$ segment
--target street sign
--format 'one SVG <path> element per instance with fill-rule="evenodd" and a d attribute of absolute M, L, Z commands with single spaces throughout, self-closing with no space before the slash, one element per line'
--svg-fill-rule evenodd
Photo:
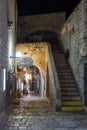
<path fill-rule="evenodd" d="M 27 67 L 33 65 L 33 59 L 30 57 L 20 57 L 22 58 L 18 59 L 18 65 L 22 67 Z"/>
<path fill-rule="evenodd" d="M 10 56 L 10 59 L 14 59 L 19 58 L 21 57 L 14 56 Z"/>

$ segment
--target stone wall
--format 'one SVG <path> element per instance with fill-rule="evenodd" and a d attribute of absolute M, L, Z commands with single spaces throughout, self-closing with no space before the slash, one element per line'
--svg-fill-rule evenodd
<path fill-rule="evenodd" d="M 65 19 L 65 13 L 63 12 L 59 13 L 54 13 L 44 14 L 38 15 L 24 16 L 20 16 L 18 19 L 18 38 L 25 36 L 32 32 L 40 30 L 46 30 L 54 32 L 58 34 L 58 31 L 61 25 L 64 23 Z"/>
<path fill-rule="evenodd" d="M 61 107 L 61 91 L 59 83 L 58 76 L 57 74 L 55 65 L 53 57 L 51 47 L 49 43 L 48 45 L 48 49 L 47 60 L 48 58 L 47 67 L 47 91 L 48 89 L 47 95 L 50 99 L 51 104 L 52 103 L 56 110 L 59 110 Z"/>
<path fill-rule="evenodd" d="M 1 112 L 5 109 L 6 101 L 6 96 L 4 91 L 3 93 L 3 89 L 2 85 L 3 83 L 1 79 L 2 78 L 1 75 L 2 68 L 7 68 L 8 62 L 7 58 L 8 60 L 8 36 L 7 29 L 8 31 L 7 24 L 7 19 L 6 10 L 7 12 L 6 7 L 6 3 L 7 5 L 6 0 L 0 0 L 0 112 Z"/>
<path fill-rule="evenodd" d="M 81 1 L 77 7 L 75 8 L 73 12 L 70 16 L 66 21 L 62 27 L 61 30 L 61 39 L 64 46 L 64 50 L 69 49 L 70 53 L 70 57 L 69 61 L 71 65 L 74 75 L 82 93 L 83 96 L 84 86 L 84 74 L 83 63 L 84 65 L 83 61 L 86 62 L 86 59 L 83 59 L 83 57 L 87 57 L 87 0 L 81 0 Z"/>
<path fill-rule="evenodd" d="M 15 50 L 16 40 L 16 36 L 17 32 L 16 34 L 17 30 L 17 5 L 15 0 L 8 0 L 7 9 L 8 24 L 8 67 L 7 72 L 8 72 L 7 87 L 7 93 L 9 94 L 11 90 L 12 94 L 13 94 L 15 90 L 16 85 L 14 84 L 16 84 L 15 81 L 16 83 L 14 72 L 15 65 L 14 64 L 14 59 L 10 58 L 11 56 L 15 56 Z"/>
<path fill-rule="evenodd" d="M 16 53 L 17 55 L 19 51 L 20 53 L 20 57 L 19 61 L 22 57 L 29 57 L 33 60 L 33 64 L 30 65 L 34 65 L 39 69 L 41 76 L 41 94 L 42 98 L 44 96 L 46 96 L 46 76 L 47 72 L 46 74 L 47 68 L 47 46 L 48 46 L 46 42 L 39 42 L 37 43 L 31 43 L 25 44 L 27 43 L 23 44 L 25 43 L 17 44 L 16 47 Z M 21 65 L 17 66 L 18 64 L 18 60 L 16 60 L 15 71 L 16 69 L 16 76 L 18 80 L 20 77 L 20 81 L 23 82 L 23 77 L 24 79 L 23 74 L 23 72 L 22 71 L 18 71 L 18 69 L 16 68 L 20 67 L 18 68 L 22 67 L 20 66 Z M 17 56 L 19 56 L 18 54 Z M 24 63 L 23 61 L 22 63 Z"/>
<path fill-rule="evenodd" d="M 15 34 L 14 30 L 15 30 L 14 28 L 13 32 L 11 32 L 12 37 L 8 37 L 10 36 L 9 33 L 10 33 L 8 21 L 11 20 L 15 19 L 16 18 L 10 19 L 10 18 L 15 16 L 13 15 L 12 11 L 14 12 L 14 7 L 13 9 L 14 4 L 14 0 L 9 1 L 11 0 L 6 1 L 8 0 L 0 0 L 0 112 L 4 111 L 8 106 L 11 102 L 11 97 L 10 93 L 7 93 L 7 89 L 9 89 L 8 81 L 9 82 L 10 82 L 9 79 L 8 74 L 9 58 L 10 58 L 9 51 L 12 49 L 13 52 L 11 53 L 14 54 L 14 50 L 15 50 L 14 46 L 15 40 L 12 40 L 12 38 L 15 39 L 15 35 L 13 34 Z M 14 49 L 11 48 L 12 44 L 13 46 Z M 12 14 L 9 14 L 10 11 Z"/>
<path fill-rule="evenodd" d="M 8 42 L 7 44 L 8 40 L 8 36 L 7 29 L 8 31 L 7 24 L 7 19 L 6 10 L 7 12 L 6 7 L 6 0 L 0 0 L 0 67 L 7 67 L 8 62 L 7 58 L 8 60 Z"/>
<path fill-rule="evenodd" d="M 15 51 L 16 37 L 16 32 L 15 34 L 16 30 L 16 14 L 17 16 L 16 11 L 17 13 L 16 8 L 16 4 L 15 0 L 8 0 L 8 9 L 7 14 L 8 12 L 8 62 L 9 60 L 8 66 L 8 70 L 9 70 L 13 71 L 14 69 L 14 63 L 12 59 L 10 59 L 10 56 L 14 56 L 15 55 Z"/>
<path fill-rule="evenodd" d="M 46 53 L 47 44 L 45 43 L 33 43 L 25 44 L 27 43 L 24 44 L 20 43 L 22 44 L 17 44 L 16 47 L 16 52 L 20 52 L 21 53 L 21 57 L 31 57 L 33 60 L 33 64 L 37 66 L 42 69 L 45 74 L 46 72 L 46 56 L 47 58 Z M 27 53 L 25 56 L 24 53 Z"/>

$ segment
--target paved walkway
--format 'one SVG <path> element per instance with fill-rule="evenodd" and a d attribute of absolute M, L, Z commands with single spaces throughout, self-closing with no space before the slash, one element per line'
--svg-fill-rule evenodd
<path fill-rule="evenodd" d="M 55 112 L 54 108 L 49 104 L 49 102 L 42 98 L 36 95 L 27 95 L 29 96 L 25 96 L 20 99 L 20 102 L 16 102 L 7 109 L 7 111 L 3 112 L 0 116 L 0 130 L 87 130 L 87 113 L 85 112 Z"/>

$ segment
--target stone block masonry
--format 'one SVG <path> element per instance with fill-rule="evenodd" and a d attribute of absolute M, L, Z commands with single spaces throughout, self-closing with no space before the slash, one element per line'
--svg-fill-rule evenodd
<path fill-rule="evenodd" d="M 20 16 L 18 20 L 18 39 L 22 37 L 26 36 L 30 33 L 31 33 L 35 31 L 42 30 L 46 30 L 54 32 L 58 34 L 58 30 L 64 22 L 65 20 L 65 12 L 60 12 L 62 13 L 53 13 L 43 14 L 27 16 Z"/>
<path fill-rule="evenodd" d="M 0 0 L 0 66 L 7 67 L 8 60 L 7 62 L 8 54 L 8 38 L 7 29 L 8 31 L 7 25 L 7 21 L 6 10 L 7 12 L 6 7 L 6 1 L 4 0 Z"/>
<path fill-rule="evenodd" d="M 1 112 L 5 109 L 6 105 L 6 98 L 7 98 L 5 94 L 5 92 L 3 92 L 2 83 L 3 85 L 2 78 L 2 74 L 1 71 L 2 73 L 2 68 L 7 68 L 8 62 L 7 58 L 8 60 L 8 34 L 7 19 L 7 13 L 5 12 L 7 12 L 6 8 L 6 4 L 7 4 L 6 0 L 0 0 L 0 112 Z"/>
<path fill-rule="evenodd" d="M 84 89 L 84 69 L 83 67 L 85 62 L 87 62 L 87 60 L 82 57 L 87 57 L 87 0 L 81 0 L 81 1 L 78 5 L 74 10 L 70 16 L 66 21 L 62 27 L 61 30 L 61 39 L 65 50 L 68 49 L 69 49 L 70 53 L 70 57 L 69 61 L 71 65 L 74 75 L 78 85 L 79 85 L 82 95 L 83 99 L 84 97 L 84 93 L 83 95 Z"/>
<path fill-rule="evenodd" d="M 10 82 L 8 76 L 8 68 L 9 64 L 8 66 L 9 62 L 8 64 L 9 60 L 9 53 L 11 50 L 12 49 L 11 46 L 14 47 L 15 42 L 14 38 L 15 40 L 15 34 L 14 36 L 15 32 L 13 30 L 11 34 L 12 36 L 12 37 L 10 36 L 9 38 L 9 32 L 11 32 L 11 29 L 10 31 L 8 27 L 8 23 L 9 19 L 11 21 L 13 21 L 13 20 L 8 18 L 10 17 L 9 11 L 10 12 L 12 13 L 12 10 L 10 9 L 13 9 L 13 14 L 12 15 L 11 13 L 12 17 L 15 12 L 13 8 L 14 7 L 14 4 L 12 8 L 13 1 L 11 0 L 11 2 L 8 0 L 0 0 L 0 113 L 6 109 L 10 103 L 11 100 L 9 99 L 11 99 L 10 94 L 7 94 L 7 89 L 9 89 L 9 88 L 11 85 L 12 84 L 8 85 L 7 82 Z M 12 5 L 11 6 L 9 9 L 8 4 Z M 14 52 L 15 48 L 14 48 L 12 53 Z M 13 36 L 13 41 L 12 39 Z"/>

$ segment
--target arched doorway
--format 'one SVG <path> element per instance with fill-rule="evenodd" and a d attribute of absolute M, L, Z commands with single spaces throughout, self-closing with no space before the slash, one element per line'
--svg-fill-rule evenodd
<path fill-rule="evenodd" d="M 29 43 L 38 42 L 49 42 L 58 41 L 58 37 L 57 33 L 47 30 L 39 30 L 32 32 L 27 35 L 27 36 L 20 38 L 21 39 L 17 41 L 20 42 L 24 42 L 28 43 L 31 42 Z"/>
<path fill-rule="evenodd" d="M 27 67 L 23 67 L 22 73 L 23 71 L 23 94 L 24 94 L 28 93 L 26 94 L 32 93 L 41 95 L 41 75 L 39 69 L 34 65 L 32 65 L 26 68 Z"/>
<path fill-rule="evenodd" d="M 28 67 L 20 67 L 20 66 L 17 68 L 19 72 L 20 73 L 18 78 L 17 89 L 20 89 L 22 94 L 23 95 L 27 95 L 31 94 L 41 96 L 39 97 L 44 97 L 44 90 L 45 86 L 44 79 L 44 75 L 41 69 L 35 65 L 32 65 Z"/>
<path fill-rule="evenodd" d="M 31 75 L 30 73 L 30 69 L 31 67 L 31 71 L 33 71 L 32 68 L 36 69 L 40 76 L 40 83 L 36 83 L 39 84 L 41 84 L 40 87 L 41 85 L 40 89 L 40 93 L 39 93 L 41 96 L 42 97 L 46 97 L 46 67 L 47 55 L 46 51 L 47 53 L 47 44 L 45 43 L 28 43 L 30 44 L 24 43 L 26 44 L 18 44 L 16 48 L 16 52 L 18 55 L 18 53 L 22 54 L 19 56 L 17 55 L 17 58 L 15 64 L 15 68 L 16 66 L 15 70 L 17 77 L 17 78 L 19 82 L 19 87 L 20 85 L 20 81 L 22 85 L 21 84 L 22 91 L 24 88 L 24 84 L 26 83 L 22 83 L 26 81 L 22 81 L 27 77 L 28 78 L 31 78 L 29 77 L 33 78 L 34 82 L 31 81 L 33 80 L 29 81 L 29 79 L 27 80 L 27 84 L 29 88 L 29 91 L 33 92 L 34 90 L 35 94 L 37 92 L 38 94 L 37 86 L 36 88 L 31 86 L 33 85 L 32 84 L 34 85 L 32 86 L 36 86 L 34 84 L 35 80 L 33 76 L 33 72 L 31 72 Z M 26 92 L 27 94 L 27 91 Z"/>

